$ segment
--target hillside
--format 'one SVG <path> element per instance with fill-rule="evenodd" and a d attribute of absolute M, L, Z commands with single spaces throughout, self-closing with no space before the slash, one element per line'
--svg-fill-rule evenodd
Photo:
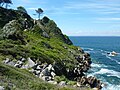
<path fill-rule="evenodd" d="M 70 86 L 68 85 L 77 86 L 87 86 L 88 88 L 92 88 L 96 87 L 100 89 L 101 88 L 101 84 L 99 80 L 98 80 L 94 77 L 87 77 L 86 78 L 85 73 L 89 70 L 91 62 L 90 54 L 86 53 L 79 47 L 74 46 L 68 36 L 62 34 L 62 32 L 55 22 L 47 17 L 46 16 L 44 17 L 40 20 L 36 20 L 32 19 L 29 15 L 23 12 L 20 12 L 16 10 L 6 9 L 0 7 L 0 79 L 0 85 L 13 90 L 45 90 L 58 90 L 58 88 L 65 90 L 69 90 L 63 87 L 64 86 Z M 51 84 L 54 84 L 60 85 L 57 87 L 53 85 Z M 53 83 L 49 84 L 46 82 Z"/>

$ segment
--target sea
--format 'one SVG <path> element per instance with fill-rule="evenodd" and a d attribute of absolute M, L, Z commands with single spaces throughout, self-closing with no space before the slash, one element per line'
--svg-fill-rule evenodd
<path fill-rule="evenodd" d="M 91 68 L 86 74 L 88 76 L 94 76 L 96 77 L 104 83 L 106 85 L 101 89 L 104 90 L 120 90 L 120 37 L 106 36 L 71 36 L 68 38 L 70 38 L 74 45 L 79 46 L 86 52 L 90 53 L 92 61 Z M 109 53 L 113 52 L 114 51 L 118 54 L 114 56 L 109 54 Z"/>

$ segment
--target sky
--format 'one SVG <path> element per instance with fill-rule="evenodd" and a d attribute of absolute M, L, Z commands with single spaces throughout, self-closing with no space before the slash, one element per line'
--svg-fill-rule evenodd
<path fill-rule="evenodd" d="M 13 4 L 8 8 L 12 8 L 16 9 L 16 7 L 21 6 L 25 7 L 28 13 L 31 17 L 36 18 L 38 17 L 33 15 L 33 14 L 37 13 L 34 11 L 38 8 L 42 8 L 44 11 L 43 17 L 44 16 L 46 16 L 55 21 L 58 26 L 62 31 L 65 34 L 69 36 L 120 36 L 120 0 L 12 0 Z"/>

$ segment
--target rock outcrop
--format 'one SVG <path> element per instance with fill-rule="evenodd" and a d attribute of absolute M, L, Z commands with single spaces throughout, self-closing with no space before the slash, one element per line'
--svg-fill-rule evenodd
<path fill-rule="evenodd" d="M 39 20 L 34 20 L 26 13 L 21 12 L 14 10 L 10 10 L 0 7 L 0 23 L 2 20 L 3 24 L 0 25 L 0 38 L 1 36 L 0 43 L 0 54 L 4 63 L 11 66 L 23 69 L 26 69 L 37 77 L 41 79 L 50 83 L 57 84 L 61 86 L 66 86 L 67 82 L 63 80 L 59 82 L 55 81 L 55 77 L 57 76 L 61 77 L 62 76 L 69 80 L 75 81 L 77 84 L 77 86 L 82 86 L 80 85 L 88 86 L 92 88 L 96 87 L 100 89 L 101 87 L 101 82 L 94 77 L 89 77 L 87 78 L 85 74 L 90 68 L 90 66 L 92 62 L 89 54 L 84 52 L 80 47 L 78 47 L 74 46 L 68 36 L 62 34 L 62 32 L 55 22 L 47 17 L 43 17 L 43 19 Z M 9 12 L 11 16 L 7 15 L 8 11 Z M 4 18 L 2 17 L 5 16 Z"/>

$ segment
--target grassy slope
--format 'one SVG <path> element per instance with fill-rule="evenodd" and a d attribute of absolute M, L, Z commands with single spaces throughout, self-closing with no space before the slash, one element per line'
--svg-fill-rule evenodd
<path fill-rule="evenodd" d="M 41 80 L 30 73 L 26 70 L 23 70 L 6 65 L 2 63 L 1 63 L 5 58 L 9 58 L 13 60 L 16 60 L 22 56 L 22 57 L 26 58 L 30 57 L 32 58 L 36 58 L 37 61 L 48 62 L 46 63 L 60 62 L 64 61 L 65 65 L 65 68 L 70 68 L 74 67 L 75 63 L 77 63 L 77 62 L 74 57 L 74 55 L 78 55 L 79 53 L 81 56 L 81 53 L 77 51 L 77 47 L 73 46 L 74 45 L 69 45 L 65 43 L 61 40 L 60 39 L 62 39 L 61 35 L 59 39 L 59 37 L 55 37 L 56 35 L 51 38 L 47 38 L 43 37 L 40 33 L 42 31 L 33 31 L 31 30 L 27 31 L 23 31 L 22 29 L 23 33 L 23 37 L 26 44 L 23 44 L 20 40 L 16 40 L 6 39 L 0 40 L 0 85 L 6 86 L 6 89 L 12 88 L 12 90 L 72 90 L 72 89 L 55 86 L 47 83 Z M 53 26 L 56 30 L 56 25 L 52 24 L 53 25 L 48 25 L 46 28 L 50 29 L 49 30 L 53 29 Z M 50 35 L 52 36 L 55 33 L 51 31 Z M 5 20 L 9 19 L 7 15 Z M 9 11 L 12 13 L 13 13 L 13 11 Z M 18 14 L 17 18 L 19 16 Z M 2 17 L 1 20 L 3 20 Z M 44 26 L 43 29 L 45 29 Z M 57 33 L 59 31 L 58 29 Z M 52 23 L 47 23 L 50 24 Z M 3 12 L 2 14 L 4 14 Z M 40 30 L 39 28 L 38 30 Z M 76 90 L 75 88 L 74 90 Z M 82 90 L 84 90 L 83 88 Z"/>
<path fill-rule="evenodd" d="M 0 63 L 0 85 L 1 85 L 5 86 L 6 90 L 9 90 L 11 87 L 11 90 L 72 90 L 74 89 L 66 88 L 61 88 L 51 84 L 49 84 L 41 80 L 30 73 L 28 71 L 24 70 L 23 70 L 9 66 L 5 65 Z"/>

